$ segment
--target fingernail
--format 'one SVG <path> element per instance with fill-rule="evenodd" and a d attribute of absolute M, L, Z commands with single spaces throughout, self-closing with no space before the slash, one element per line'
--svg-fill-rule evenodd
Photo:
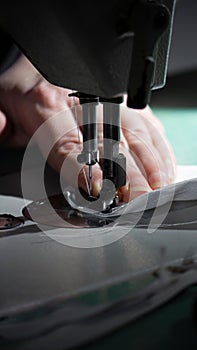
<path fill-rule="evenodd" d="M 167 177 L 165 173 L 161 171 L 159 172 L 152 173 L 151 175 L 150 175 L 148 180 L 150 185 L 152 189 L 157 189 L 168 184 Z"/>
<path fill-rule="evenodd" d="M 93 183 L 93 195 L 97 197 L 100 193 L 101 189 L 101 181 L 99 180 L 95 180 Z"/>
<path fill-rule="evenodd" d="M 130 192 L 130 183 L 126 183 L 125 188 L 124 186 L 124 190 L 128 192 L 129 190 Z"/>

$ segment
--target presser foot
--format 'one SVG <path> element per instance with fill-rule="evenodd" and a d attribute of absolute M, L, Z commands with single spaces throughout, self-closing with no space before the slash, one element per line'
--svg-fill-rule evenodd
<path fill-rule="evenodd" d="M 111 213 L 113 209 L 119 205 L 119 198 L 117 194 L 116 194 L 112 197 L 106 198 L 102 198 L 102 191 L 100 196 L 96 197 L 92 195 L 87 194 L 86 192 L 80 189 L 80 192 L 85 199 L 91 203 L 91 204 L 91 208 L 96 211 L 98 212 L 105 213 Z M 94 204 L 92 204 L 93 203 L 94 201 Z M 105 195 L 106 197 L 106 194 Z"/>

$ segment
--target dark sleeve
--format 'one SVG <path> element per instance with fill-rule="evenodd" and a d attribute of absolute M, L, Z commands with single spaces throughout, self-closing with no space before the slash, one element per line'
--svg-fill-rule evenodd
<path fill-rule="evenodd" d="M 7 34 L 0 29 L 0 74 L 1 74 L 13 64 L 17 60 L 21 53 L 19 49 L 18 48 Z"/>

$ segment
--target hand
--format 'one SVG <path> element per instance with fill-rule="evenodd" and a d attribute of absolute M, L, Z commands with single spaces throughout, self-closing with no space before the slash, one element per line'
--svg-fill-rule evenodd
<path fill-rule="evenodd" d="M 24 56 L 20 56 L 22 57 L 7 71 L 0 76 L 0 142 L 9 147 L 19 147 L 26 146 L 29 140 L 36 131 L 44 122 L 52 120 L 52 116 L 62 113 L 63 117 L 58 119 L 55 123 L 47 123 L 45 137 L 35 139 L 42 152 L 45 154 L 45 144 L 48 136 L 53 145 L 48 160 L 51 166 L 58 171 L 60 171 L 64 160 L 67 159 L 67 170 L 64 174 L 66 181 L 72 183 L 72 174 L 80 172 L 79 181 L 80 187 L 87 191 L 87 185 L 84 177 L 84 173 L 79 171 L 83 168 L 77 161 L 77 155 L 81 149 L 81 133 L 78 127 L 73 113 L 71 113 L 71 107 L 73 107 L 73 99 L 67 96 L 70 90 L 57 87 L 49 83 L 44 79 Z M 174 181 L 175 173 L 175 162 L 172 149 L 165 137 L 164 131 L 162 125 L 156 118 L 148 107 L 142 111 L 136 111 L 121 107 L 122 132 L 122 138 L 120 147 L 120 151 L 126 155 L 127 159 L 127 184 L 119 191 L 119 195 L 123 201 L 128 201 L 143 193 L 170 183 Z M 101 171 L 98 163 L 93 169 L 93 191 L 94 195 L 98 195 L 101 187 Z M 99 127 L 99 140 L 102 141 L 102 129 Z M 62 129 L 66 133 L 57 141 L 59 135 L 62 135 Z M 99 112 L 99 121 L 102 121 L 102 114 Z M 78 100 L 75 98 L 75 104 L 78 105 Z M 80 114 L 81 109 L 79 105 L 78 109 Z"/>
<path fill-rule="evenodd" d="M 148 106 L 143 110 L 122 109 L 122 127 L 123 137 L 122 135 L 123 148 L 122 152 L 127 155 L 127 185 L 121 189 L 123 201 L 128 201 L 144 193 L 164 186 L 174 182 L 176 177 L 176 163 L 174 154 L 172 148 L 165 135 L 164 129 L 162 124 L 154 115 L 150 108 Z"/>

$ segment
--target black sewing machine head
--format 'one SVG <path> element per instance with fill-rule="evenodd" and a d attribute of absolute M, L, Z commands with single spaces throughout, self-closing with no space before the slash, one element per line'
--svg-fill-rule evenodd
<path fill-rule="evenodd" d="M 47 80 L 54 84 L 76 90 L 82 106 L 83 116 L 83 149 L 77 160 L 89 166 L 89 190 L 91 198 L 92 180 L 92 166 L 99 161 L 103 174 L 103 194 L 105 194 L 103 202 L 103 210 L 111 210 L 111 206 L 116 205 L 116 191 L 126 184 L 126 159 L 124 155 L 119 153 L 120 131 L 120 112 L 118 104 L 122 102 L 122 95 L 127 94 L 127 106 L 134 108 L 144 108 L 149 101 L 151 90 L 161 87 L 165 84 L 165 80 L 174 11 L 175 0 L 118 0 L 100 1 L 90 0 L 69 2 L 60 0 L 52 1 L 52 0 L 36 2 L 19 1 L 16 3 L 6 0 L 0 13 L 0 22 L 3 30 L 7 32 L 24 53 Z M 96 106 L 99 102 L 103 103 L 103 145 L 104 153 L 102 161 L 98 159 Z M 112 103 L 107 105 L 106 101 Z"/>
<path fill-rule="evenodd" d="M 165 83 L 165 79 L 175 0 L 99 0 L 71 1 L 52 0 L 36 2 L 30 1 L 17 1 L 17 3 L 7 0 L 1 8 L 0 21 L 2 28 L 6 31 L 42 74 L 52 83 L 85 93 L 106 98 L 116 97 L 128 93 L 128 107 L 143 108 L 149 100 L 151 89 L 162 87 Z"/>

